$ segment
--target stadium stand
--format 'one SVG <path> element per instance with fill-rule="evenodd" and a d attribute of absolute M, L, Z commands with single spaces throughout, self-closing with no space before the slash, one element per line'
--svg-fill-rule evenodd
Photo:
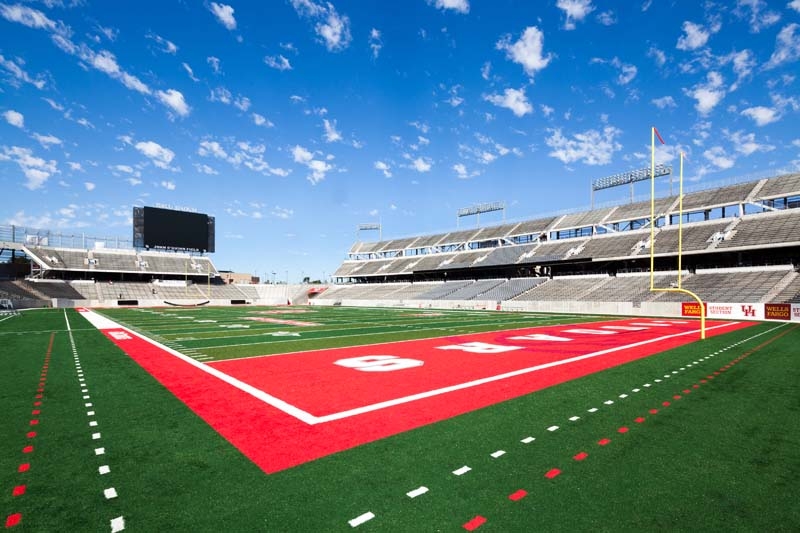
<path fill-rule="evenodd" d="M 554 215 L 539 215 L 526 219 L 479 227 L 354 243 L 332 276 L 337 282 L 311 299 L 330 304 L 345 301 L 391 305 L 410 301 L 425 305 L 437 300 L 452 306 L 471 301 L 484 306 L 489 302 L 579 302 L 666 303 L 686 301 L 687 295 L 649 291 L 650 247 L 654 250 L 655 286 L 664 288 L 676 284 L 679 197 L 672 195 L 655 199 L 655 240 L 650 243 L 650 200 Z M 682 248 L 683 287 L 712 302 L 798 302 L 800 292 L 800 172 L 693 191 L 684 196 Z M 167 301 L 267 302 L 308 301 L 307 287 L 223 285 L 213 261 L 206 255 L 97 246 L 85 248 L 65 246 L 63 242 L 84 242 L 80 239 L 47 239 L 47 233 L 36 230 L 27 235 L 0 227 L 1 241 L 12 241 L 14 253 L 23 253 L 30 262 L 29 282 L 0 282 L 0 298 L 41 302 L 89 302 L 116 305 L 118 301 L 142 301 L 158 304 Z"/>

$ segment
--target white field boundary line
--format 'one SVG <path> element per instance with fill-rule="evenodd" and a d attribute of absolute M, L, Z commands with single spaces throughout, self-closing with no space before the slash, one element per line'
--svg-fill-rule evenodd
<path fill-rule="evenodd" d="M 100 330 L 107 329 L 120 329 L 139 338 L 197 368 L 250 395 L 273 407 L 310 425 L 318 423 L 316 417 L 292 405 L 262 391 L 227 374 L 189 357 L 171 348 L 138 333 L 92 311 L 87 311 L 80 314 Z"/>
<path fill-rule="evenodd" d="M 80 313 L 93 324 L 93 320 L 100 319 L 100 323 L 113 325 L 102 329 L 122 329 L 199 369 L 291 416 L 310 425 L 334 421 L 443 394 L 477 386 L 549 368 L 583 360 L 682 336 L 699 333 L 699 329 L 663 336 L 556 361 L 467 382 L 373 404 L 323 416 L 315 416 L 278 398 L 239 380 L 206 364 L 197 361 L 173 349 L 137 333 L 91 311 Z M 740 324 L 739 322 L 730 322 L 705 329 L 712 330 Z"/>
<path fill-rule="evenodd" d="M 393 341 L 387 341 L 334 348 L 322 348 L 289 352 L 221 359 L 214 361 L 221 363 L 232 361 L 289 355 L 296 355 L 336 349 L 342 349 L 358 347 L 385 346 L 401 343 L 451 338 L 455 336 L 470 335 L 480 335 L 486 333 L 503 333 L 551 326 L 550 324 L 538 324 L 497 330 L 467 333 L 452 333 L 419 339 L 409 339 Z M 586 322 L 557 324 L 552 327 L 562 326 L 567 327 L 628 320 L 634 320 L 628 316 L 624 318 Z M 204 351 L 222 348 L 268 344 L 261 342 L 257 343 L 247 343 L 208 347 L 197 348 Z M 438 327 L 413 330 L 419 332 L 449 329 Z M 327 337 L 333 339 L 362 336 L 358 334 Z M 677 321 L 677 319 L 645 319 L 649 320 L 658 320 L 665 321 L 670 320 Z M 275 343 L 294 342 L 298 341 L 275 341 Z"/>
<path fill-rule="evenodd" d="M 466 322 L 451 326 L 437 326 L 430 324 L 428 320 L 401 324 L 405 326 L 418 325 L 430 326 L 423 328 L 416 329 L 412 331 L 430 331 L 468 326 L 492 325 L 496 320 L 488 321 L 478 320 Z M 243 335 L 221 335 L 195 338 L 194 341 L 212 341 L 220 339 L 255 337 L 268 337 L 277 330 L 283 329 L 277 325 L 272 328 L 263 328 L 255 331 L 251 328 L 252 333 Z M 154 334 L 159 336 L 199 334 L 218 332 L 218 329 L 194 329 L 177 333 L 165 333 L 157 328 L 148 328 L 147 324 L 137 323 L 135 327 L 146 328 Z M 201 349 L 214 349 L 253 345 L 258 344 L 270 344 L 274 343 L 268 340 L 263 342 L 259 341 L 246 343 L 228 344 L 205 347 Z M 393 334 L 397 331 L 384 332 L 362 333 L 351 335 L 340 335 L 335 338 L 344 338 L 354 336 Z M 333 331 L 341 331 L 341 328 L 325 329 L 309 329 L 307 333 L 325 333 Z M 536 327 L 542 323 L 560 320 L 562 317 L 550 317 L 529 327 Z M 520 318 L 516 320 L 507 321 L 514 323 L 529 319 Z M 371 325 L 366 328 L 377 328 L 382 326 L 376 325 Z M 360 326 L 355 325 L 350 329 L 356 329 Z M 274 342 L 293 342 L 292 340 Z M 450 324 L 453 322 L 444 322 L 441 324 Z M 352 324 L 352 322 L 342 322 L 346 324 Z M 597 316 L 590 314 L 589 318 Z M 229 322 L 241 322 L 235 320 Z M 257 326 L 260 324 L 251 324 Z"/>

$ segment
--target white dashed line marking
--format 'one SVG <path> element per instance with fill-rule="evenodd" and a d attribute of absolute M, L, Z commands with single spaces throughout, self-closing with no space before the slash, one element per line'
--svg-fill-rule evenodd
<path fill-rule="evenodd" d="M 420 487 L 411 491 L 407 493 L 407 496 L 412 499 L 422 495 L 426 493 L 430 490 L 428 488 L 424 486 L 420 486 Z"/>
<path fill-rule="evenodd" d="M 467 466 L 464 466 L 452 472 L 455 476 L 460 476 L 465 474 L 471 470 L 471 468 Z"/>

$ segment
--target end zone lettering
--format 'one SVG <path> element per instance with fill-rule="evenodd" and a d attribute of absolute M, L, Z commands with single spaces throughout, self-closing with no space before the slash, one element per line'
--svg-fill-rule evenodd
<path fill-rule="evenodd" d="M 782 320 L 787 321 L 791 320 L 791 304 L 771 304 L 767 303 L 765 306 L 765 319 Z"/>

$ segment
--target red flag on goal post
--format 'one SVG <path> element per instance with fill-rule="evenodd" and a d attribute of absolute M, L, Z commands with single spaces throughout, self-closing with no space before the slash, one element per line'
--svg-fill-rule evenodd
<path fill-rule="evenodd" d="M 661 143 L 661 144 L 665 145 L 666 144 L 665 142 L 659 133 L 657 129 L 658 128 L 653 127 L 654 132 L 657 137 Z"/>

